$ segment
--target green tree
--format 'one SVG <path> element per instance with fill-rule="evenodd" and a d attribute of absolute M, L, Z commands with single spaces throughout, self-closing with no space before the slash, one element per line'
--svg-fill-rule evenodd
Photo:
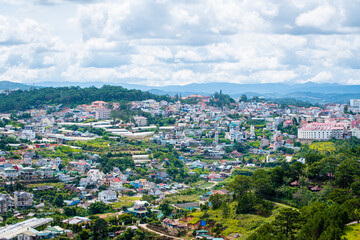
<path fill-rule="evenodd" d="M 229 183 L 227 187 L 229 191 L 233 191 L 234 193 L 234 199 L 240 198 L 239 197 L 240 195 L 246 193 L 252 187 L 252 183 L 250 178 L 246 176 L 240 175 L 239 175 L 235 177 L 234 180 Z"/>
<path fill-rule="evenodd" d="M 301 228 L 302 220 L 299 211 L 291 208 L 283 208 L 276 217 L 274 223 L 272 224 L 276 227 L 274 228 L 277 229 L 286 236 L 287 239 L 296 239 L 295 236 L 296 232 Z"/>
<path fill-rule="evenodd" d="M 62 194 L 58 194 L 55 199 L 54 201 L 54 205 L 58 207 L 62 207 L 64 202 Z"/>
<path fill-rule="evenodd" d="M 358 172 L 358 162 L 352 159 L 346 159 L 336 168 L 335 175 L 335 181 L 338 186 L 344 188 L 348 188 L 353 182 L 355 177 Z"/>
<path fill-rule="evenodd" d="M 108 226 L 107 221 L 101 218 L 97 218 L 94 223 L 92 228 L 94 236 L 95 239 L 99 239 L 106 236 L 108 232 Z"/>

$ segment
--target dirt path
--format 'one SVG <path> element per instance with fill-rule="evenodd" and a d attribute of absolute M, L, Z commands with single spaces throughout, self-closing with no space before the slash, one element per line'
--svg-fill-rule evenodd
<path fill-rule="evenodd" d="M 167 237 L 172 239 L 183 240 L 186 238 L 180 238 L 172 236 L 159 232 L 156 231 L 149 228 L 147 228 L 147 224 L 140 224 L 139 226 L 147 231 L 154 233 L 161 236 Z"/>

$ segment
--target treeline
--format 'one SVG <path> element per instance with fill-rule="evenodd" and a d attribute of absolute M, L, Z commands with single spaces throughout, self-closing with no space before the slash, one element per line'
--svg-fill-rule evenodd
<path fill-rule="evenodd" d="M 65 87 L 33 89 L 26 91 L 21 90 L 15 91 L 7 95 L 0 95 L 0 112 L 5 112 L 13 110 L 27 110 L 33 108 L 38 108 L 45 105 L 60 104 L 67 106 L 73 106 L 81 104 L 88 104 L 97 100 L 109 102 L 114 101 L 122 101 L 126 102 L 131 101 L 140 101 L 148 99 L 154 99 L 158 101 L 171 99 L 167 96 L 162 96 L 138 90 L 129 90 L 119 86 L 110 86 L 106 85 L 101 88 L 91 87 L 87 88 L 73 87 Z"/>
<path fill-rule="evenodd" d="M 227 187 L 229 191 L 233 192 L 233 201 L 237 201 L 236 213 L 266 213 L 271 211 L 271 206 L 263 204 L 262 200 L 273 200 L 283 202 L 295 207 L 282 210 L 275 218 L 273 222 L 262 225 L 249 239 L 340 239 L 344 232 L 345 225 L 350 222 L 360 220 L 360 165 L 358 159 L 360 152 L 360 140 L 353 138 L 345 141 L 333 140 L 334 148 L 333 152 L 319 152 L 305 147 L 299 154 L 306 158 L 306 165 L 295 160 L 290 163 L 284 162 L 279 166 L 267 170 L 259 169 L 250 177 L 245 173 L 240 172 Z M 216 202 L 216 198 L 211 201 Z"/>

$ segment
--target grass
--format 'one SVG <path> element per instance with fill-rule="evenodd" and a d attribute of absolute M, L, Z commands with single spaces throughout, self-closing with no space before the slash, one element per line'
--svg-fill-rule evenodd
<path fill-rule="evenodd" d="M 270 217 L 265 217 L 257 215 L 249 214 L 235 214 L 236 202 L 230 204 L 230 216 L 224 217 L 222 212 L 220 209 L 214 210 L 211 209 L 207 211 L 208 218 L 203 217 L 204 212 L 198 211 L 190 214 L 190 216 L 195 217 L 189 222 L 195 224 L 200 220 L 204 220 L 208 222 L 214 222 L 218 224 L 222 224 L 223 228 L 221 234 L 221 235 L 228 236 L 237 232 L 241 237 L 237 239 L 245 239 L 251 235 L 256 229 L 266 222 L 270 222 L 274 220 L 276 215 L 281 209 L 285 207 L 277 204 Z"/>
<path fill-rule="evenodd" d="M 311 144 L 309 148 L 312 150 L 314 150 L 320 152 L 324 154 L 325 153 L 331 153 L 335 151 L 336 150 L 335 145 L 333 142 L 315 142 Z"/>
<path fill-rule="evenodd" d="M 142 200 L 141 199 L 141 197 L 134 197 L 124 196 L 119 198 L 118 197 L 118 201 L 110 204 L 113 208 L 118 209 L 122 208 L 123 206 L 130 207 L 132 206 L 134 201 Z"/>
<path fill-rule="evenodd" d="M 205 182 L 197 186 L 199 188 L 205 188 L 213 186 L 215 184 L 212 182 Z"/>
<path fill-rule="evenodd" d="M 192 195 L 174 195 L 166 198 L 162 201 L 165 201 L 169 203 L 174 203 L 172 204 L 179 203 L 192 202 L 199 201 L 199 196 L 198 194 L 194 194 Z"/>
<path fill-rule="evenodd" d="M 360 224 L 356 224 L 354 225 L 346 226 L 345 229 L 345 233 L 344 237 L 348 240 L 356 240 L 360 239 Z"/>
<path fill-rule="evenodd" d="M 25 186 L 28 188 L 34 188 L 42 186 L 54 186 L 52 187 L 61 189 L 66 185 L 63 183 L 58 183 L 60 182 L 55 183 L 47 182 L 49 183 L 45 183 L 31 184 Z"/>

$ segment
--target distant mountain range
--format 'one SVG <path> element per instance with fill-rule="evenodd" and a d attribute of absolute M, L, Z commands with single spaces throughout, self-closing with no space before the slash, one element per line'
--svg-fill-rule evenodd
<path fill-rule="evenodd" d="M 37 82 L 36 86 L 47 87 L 73 86 L 88 87 L 92 86 L 99 87 L 107 85 L 121 86 L 130 89 L 138 89 L 144 91 L 148 91 L 155 94 L 163 95 L 167 94 L 171 96 L 178 94 L 182 96 L 187 96 L 197 94 L 206 96 L 221 91 L 235 98 L 237 98 L 244 94 L 248 96 L 259 96 L 272 99 L 277 98 L 293 98 L 314 103 L 325 103 L 334 102 L 345 103 L 354 98 L 360 98 L 360 85 L 352 85 L 330 84 L 324 83 L 322 84 L 311 82 L 300 84 L 270 83 L 242 84 L 217 82 L 203 83 L 195 83 L 184 85 L 172 85 L 160 87 L 152 86 L 119 83 L 97 82 Z M 0 89 L 9 89 L 13 84 L 14 88 L 27 89 L 31 87 L 23 84 L 7 82 L 0 82 Z M 2 86 L 8 86 L 5 88 Z"/>
<path fill-rule="evenodd" d="M 27 85 L 20 83 L 13 82 L 7 81 L 0 81 L 0 90 L 12 90 L 16 89 L 27 90 L 31 88 L 32 87 L 34 86 Z"/>

